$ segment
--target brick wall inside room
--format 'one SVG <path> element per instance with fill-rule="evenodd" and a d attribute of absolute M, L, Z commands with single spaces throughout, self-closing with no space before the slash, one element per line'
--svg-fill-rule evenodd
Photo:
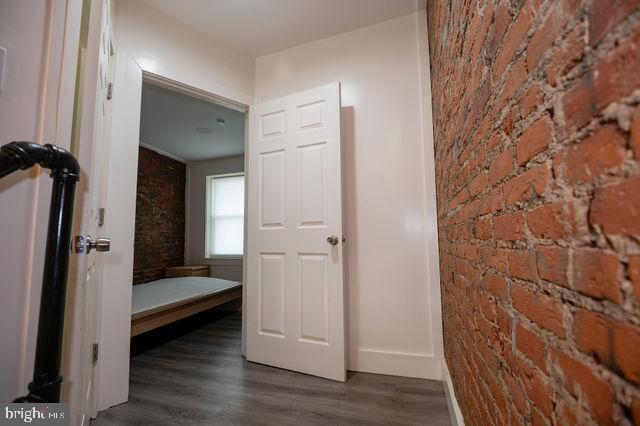
<path fill-rule="evenodd" d="M 453 0 L 427 2 L 433 102 L 445 353 L 459 403 L 468 424 L 640 424 L 640 0 Z"/>
<path fill-rule="evenodd" d="M 164 278 L 166 267 L 184 265 L 185 210 L 185 198 L 186 166 L 187 165 L 140 146 L 139 153 L 137 191 L 133 282 L 137 284 Z"/>

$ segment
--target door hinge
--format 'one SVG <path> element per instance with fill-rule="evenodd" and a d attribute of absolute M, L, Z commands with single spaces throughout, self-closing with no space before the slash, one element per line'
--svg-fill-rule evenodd
<path fill-rule="evenodd" d="M 111 100 L 113 95 L 113 83 L 109 82 L 107 86 L 107 100 Z"/>
<path fill-rule="evenodd" d="M 105 208 L 99 208 L 98 211 L 98 226 L 101 227 L 104 225 L 105 215 Z"/>
<path fill-rule="evenodd" d="M 99 344 L 97 343 L 93 343 L 92 348 L 92 363 L 94 367 L 97 363 L 99 354 Z"/>

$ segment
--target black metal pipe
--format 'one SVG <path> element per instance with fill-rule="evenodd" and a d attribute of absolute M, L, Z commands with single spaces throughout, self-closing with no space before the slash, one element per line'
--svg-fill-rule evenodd
<path fill-rule="evenodd" d="M 19 158 L 13 154 L 9 152 L 0 152 L 0 178 L 1 178 L 21 168 L 21 162 Z"/>
<path fill-rule="evenodd" d="M 26 142 L 14 142 L 0 147 L 0 178 L 18 169 L 27 169 L 36 164 L 51 169 L 53 180 L 46 245 L 35 360 L 33 380 L 28 386 L 29 392 L 26 396 L 17 398 L 14 402 L 59 402 L 62 377 L 59 373 L 61 363 L 67 278 L 70 250 L 75 189 L 76 184 L 79 179 L 80 168 L 74 156 L 67 151 L 49 144 L 43 145 Z"/>

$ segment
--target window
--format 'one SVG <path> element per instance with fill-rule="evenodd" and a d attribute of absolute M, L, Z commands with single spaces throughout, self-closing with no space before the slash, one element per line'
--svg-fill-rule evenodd
<path fill-rule="evenodd" d="M 207 176 L 206 244 L 207 257 L 224 256 L 242 256 L 243 252 L 244 218 L 244 174 Z"/>

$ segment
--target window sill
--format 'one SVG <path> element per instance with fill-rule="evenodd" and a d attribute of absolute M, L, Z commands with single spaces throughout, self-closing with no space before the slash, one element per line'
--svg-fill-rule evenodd
<path fill-rule="evenodd" d="M 243 260 L 244 256 L 242 255 L 215 255 L 211 256 L 205 257 L 205 259 L 210 260 Z"/>
<path fill-rule="evenodd" d="M 243 256 L 216 256 L 214 257 L 208 257 L 203 259 L 204 261 L 203 263 L 210 265 L 214 267 L 225 266 L 243 266 Z"/>

